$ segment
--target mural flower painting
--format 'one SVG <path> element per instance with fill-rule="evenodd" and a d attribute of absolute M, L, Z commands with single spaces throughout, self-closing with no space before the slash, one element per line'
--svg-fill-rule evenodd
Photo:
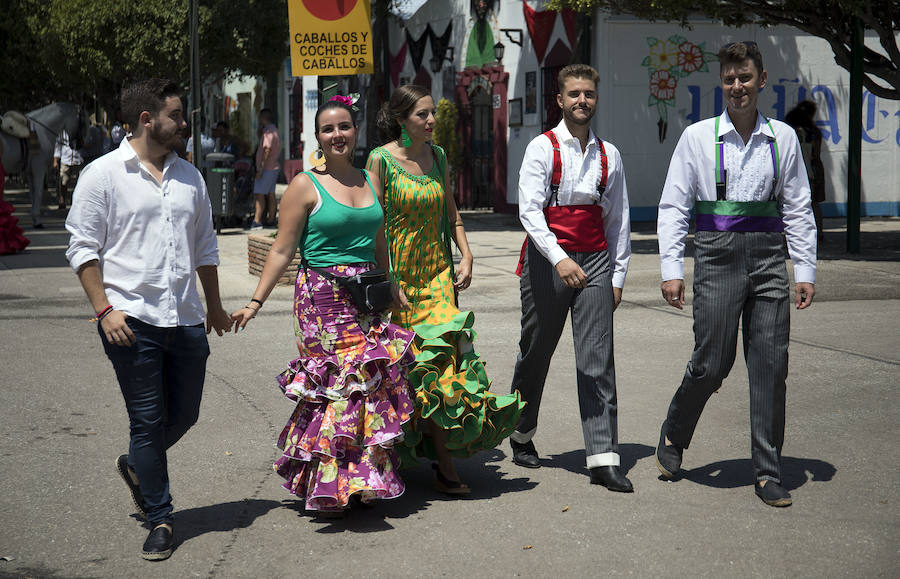
<path fill-rule="evenodd" d="M 658 100 L 665 101 L 674 100 L 677 81 L 674 77 L 672 77 L 668 70 L 657 70 L 651 74 L 650 83 L 650 94 Z"/>
<path fill-rule="evenodd" d="M 663 40 L 650 44 L 649 52 L 649 65 L 652 69 L 659 70 L 667 70 L 678 64 L 678 45 L 668 40 Z"/>
<path fill-rule="evenodd" d="M 656 108 L 659 115 L 658 125 L 660 142 L 664 141 L 666 135 L 668 108 L 675 106 L 677 84 L 679 79 L 686 77 L 695 72 L 705 72 L 709 70 L 708 63 L 716 58 L 715 54 L 704 50 L 705 43 L 694 43 L 679 35 L 674 35 L 666 39 L 647 37 L 649 53 L 642 62 L 642 66 L 647 67 L 650 80 L 648 106 Z"/>
<path fill-rule="evenodd" d="M 705 63 L 703 52 L 701 47 L 686 40 L 678 46 L 677 65 L 686 73 L 691 73 L 701 69 Z"/>

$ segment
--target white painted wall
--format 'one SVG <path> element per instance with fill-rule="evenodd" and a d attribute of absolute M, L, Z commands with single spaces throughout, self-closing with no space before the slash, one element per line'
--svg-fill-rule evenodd
<path fill-rule="evenodd" d="M 719 69 L 716 59 L 711 63 L 708 72 L 697 72 L 678 80 L 675 106 L 668 110 L 668 136 L 661 144 L 657 137 L 658 115 L 655 108 L 648 106 L 649 73 L 640 63 L 648 54 L 647 37 L 665 39 L 676 33 L 695 43 L 705 42 L 705 49 L 714 53 L 725 43 L 737 40 L 753 40 L 759 43 L 770 85 L 760 94 L 759 106 L 763 114 L 780 119 L 805 95 L 819 104 L 818 121 L 827 137 L 823 147 L 823 161 L 828 172 L 826 215 L 844 214 L 846 201 L 848 130 L 849 73 L 835 64 L 832 52 L 826 41 L 787 27 L 734 29 L 706 22 L 695 23 L 692 31 L 677 26 L 624 19 L 608 19 L 600 15 L 595 20 L 595 62 L 601 77 L 600 104 L 594 128 L 622 151 L 628 180 L 630 199 L 635 219 L 653 219 L 671 155 L 683 129 L 694 121 L 688 118 L 699 109 L 700 118 L 713 117 Z M 863 141 L 863 214 L 897 215 L 900 208 L 900 102 L 875 98 L 867 93 L 864 103 L 865 136 L 875 142 Z"/>
<path fill-rule="evenodd" d="M 823 148 L 823 158 L 828 174 L 826 215 L 844 214 L 846 208 L 849 74 L 835 64 L 827 42 L 787 27 L 735 29 L 708 22 L 695 22 L 691 31 L 673 24 L 655 23 L 597 13 L 594 18 L 594 65 L 600 73 L 600 102 L 594 124 L 595 132 L 614 143 L 623 153 L 634 219 L 652 221 L 673 149 L 683 129 L 695 119 L 713 116 L 718 84 L 718 64 L 713 56 L 707 72 L 698 71 L 678 80 L 674 107 L 668 108 L 667 139 L 659 143 L 656 107 L 648 105 L 649 73 L 641 63 L 649 53 L 647 37 L 665 39 L 677 34 L 695 43 L 705 43 L 705 50 L 714 54 L 722 44 L 735 40 L 755 40 L 760 44 L 770 84 L 759 96 L 762 113 L 780 119 L 804 94 L 819 103 L 819 119 L 828 136 Z M 863 214 L 900 215 L 900 102 L 879 99 L 867 94 L 864 101 L 863 186 Z M 538 112 L 523 117 L 523 126 L 508 128 L 508 167 L 507 202 L 516 203 L 519 170 L 526 144 L 541 132 L 541 73 L 524 20 L 521 0 L 501 0 L 491 20 L 495 40 L 500 40 L 507 47 L 502 64 L 510 76 L 508 99 L 525 98 L 525 72 L 537 71 Z M 439 36 L 451 20 L 454 28 L 450 45 L 454 47 L 454 63 L 444 63 L 455 72 L 463 67 L 471 22 L 468 0 L 429 0 L 405 25 L 416 39 L 429 23 Z M 316 77 L 304 77 L 304 158 L 316 147 L 313 131 L 314 106 L 307 107 L 306 91 L 316 91 Z M 406 39 L 403 27 L 393 22 L 390 31 L 390 53 L 395 55 Z M 499 31 L 503 27 L 523 30 L 523 47 L 518 47 Z M 556 19 L 548 50 L 561 38 L 568 45 L 561 17 Z M 433 75 L 433 93 L 437 101 L 445 92 L 441 72 Z M 400 81 L 411 81 L 416 75 L 407 56 Z M 430 71 L 431 48 L 429 44 L 423 57 L 424 67 Z M 547 2 L 529 0 L 529 5 L 542 10 Z M 877 46 L 877 40 L 871 36 L 866 42 Z"/>

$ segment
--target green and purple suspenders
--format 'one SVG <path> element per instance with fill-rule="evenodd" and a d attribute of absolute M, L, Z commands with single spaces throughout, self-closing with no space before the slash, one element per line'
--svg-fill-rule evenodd
<path fill-rule="evenodd" d="M 780 175 L 780 159 L 776 139 L 772 137 L 767 137 L 774 171 L 771 191 L 767 201 L 736 202 L 726 200 L 726 192 L 727 172 L 724 166 L 724 141 L 719 138 L 719 116 L 715 121 L 716 153 L 716 201 L 697 201 L 695 207 L 695 227 L 697 231 L 779 232 L 783 232 L 783 222 L 775 196 L 775 191 Z M 768 119 L 765 120 L 774 136 L 774 131 Z"/>

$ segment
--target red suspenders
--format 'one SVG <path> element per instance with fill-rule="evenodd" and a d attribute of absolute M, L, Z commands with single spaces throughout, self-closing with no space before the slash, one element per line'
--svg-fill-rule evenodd
<path fill-rule="evenodd" d="M 557 138 L 551 129 L 542 134 L 547 137 L 551 143 L 553 151 L 553 164 L 550 187 L 551 194 L 548 201 L 548 205 L 558 204 L 558 191 L 562 177 L 562 167 L 560 145 Z M 601 197 L 604 193 L 606 188 L 608 176 L 608 160 L 603 142 L 599 137 L 595 137 L 598 145 L 601 158 L 601 177 L 596 189 Z"/>
<path fill-rule="evenodd" d="M 550 140 L 553 150 L 553 163 L 548 203 L 544 210 L 548 226 L 555 235 L 560 246 L 569 251 L 601 251 L 607 248 L 603 227 L 602 210 L 597 201 L 590 205 L 576 205 L 558 206 L 558 192 L 562 178 L 562 165 L 560 145 L 552 130 L 542 134 Z M 608 160 L 603 142 L 598 136 L 597 143 L 599 148 L 601 165 L 601 177 L 597 185 L 598 194 L 602 196 L 605 192 L 608 176 Z M 516 274 L 521 275 L 528 243 L 527 236 L 521 251 Z"/>

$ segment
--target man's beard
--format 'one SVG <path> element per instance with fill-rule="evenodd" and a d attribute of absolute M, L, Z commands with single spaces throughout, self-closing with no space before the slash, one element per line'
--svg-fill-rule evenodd
<path fill-rule="evenodd" d="M 564 118 L 567 122 L 572 124 L 581 126 L 590 124 L 593 116 L 593 109 L 587 109 L 588 115 L 584 118 L 576 117 L 573 110 L 569 109 L 563 109 L 563 114 Z"/>
<path fill-rule="evenodd" d="M 167 132 L 158 126 L 154 125 L 151 128 L 148 134 L 149 138 L 169 152 L 183 148 L 184 144 L 181 138 L 179 131 Z"/>

